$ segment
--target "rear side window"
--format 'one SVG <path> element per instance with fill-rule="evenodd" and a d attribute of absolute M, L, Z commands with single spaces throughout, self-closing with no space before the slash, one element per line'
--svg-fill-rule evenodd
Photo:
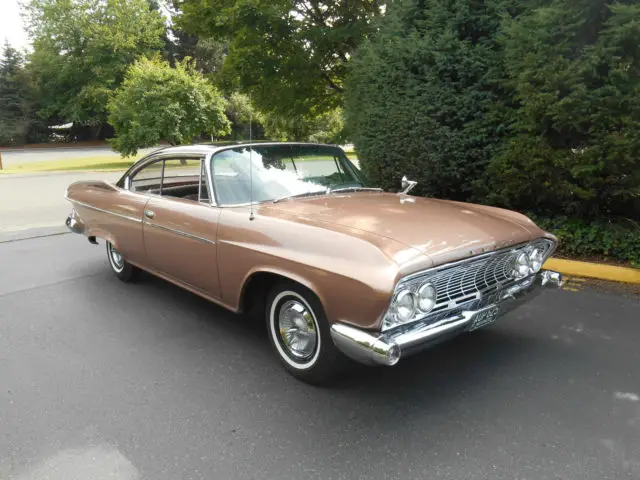
<path fill-rule="evenodd" d="M 163 161 L 162 160 L 151 163 L 134 174 L 130 183 L 130 190 L 137 192 L 159 193 L 161 184 L 162 177 Z"/>
<path fill-rule="evenodd" d="M 203 159 L 185 158 L 176 158 L 160 160 L 150 164 L 134 174 L 130 182 L 130 189 L 136 192 L 147 193 L 169 197 L 180 198 L 197 202 L 201 201 L 208 202 L 210 198 L 206 181 L 206 173 Z"/>

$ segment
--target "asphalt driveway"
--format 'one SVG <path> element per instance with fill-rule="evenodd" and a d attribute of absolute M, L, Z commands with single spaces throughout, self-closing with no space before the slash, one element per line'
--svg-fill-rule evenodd
<path fill-rule="evenodd" d="M 67 187 L 75 181 L 100 180 L 115 182 L 121 177 L 123 172 L 48 172 L 39 174 L 23 174 L 0 175 L 0 242 L 30 236 L 54 233 L 67 232 L 64 222 L 71 209 L 71 205 L 64 197 Z"/>
<path fill-rule="evenodd" d="M 640 479 L 640 302 L 637 295 L 574 283 L 570 290 L 550 291 L 491 327 L 464 336 L 389 368 L 353 368 L 338 385 L 323 389 L 301 384 L 284 373 L 271 352 L 262 324 L 231 314 L 163 281 L 148 277 L 133 286 L 118 281 L 108 270 L 103 245 L 93 247 L 77 235 L 62 235 L 0 244 L 0 479 L 100 480 L 105 479 L 394 479 Z"/>

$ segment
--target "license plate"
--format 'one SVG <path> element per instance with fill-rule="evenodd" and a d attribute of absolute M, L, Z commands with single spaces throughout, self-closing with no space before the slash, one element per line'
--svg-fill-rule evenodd
<path fill-rule="evenodd" d="M 485 326 L 490 324 L 494 322 L 498 316 L 499 310 L 499 306 L 491 306 L 477 313 L 474 317 L 472 325 L 470 330 L 474 330 Z"/>

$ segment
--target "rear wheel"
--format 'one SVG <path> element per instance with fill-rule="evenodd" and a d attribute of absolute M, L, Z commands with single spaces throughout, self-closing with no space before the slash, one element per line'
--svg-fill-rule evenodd
<path fill-rule="evenodd" d="M 117 250 L 111 242 L 107 241 L 106 244 L 107 254 L 110 266 L 113 271 L 120 280 L 127 282 L 132 282 L 136 280 L 140 273 L 140 269 L 127 262 Z"/>
<path fill-rule="evenodd" d="M 295 283 L 281 282 L 273 288 L 267 298 L 266 319 L 270 341 L 283 366 L 297 379 L 314 384 L 325 383 L 335 377 L 344 366 L 344 357 L 337 349 L 330 337 L 329 326 L 322 306 L 313 293 Z"/>

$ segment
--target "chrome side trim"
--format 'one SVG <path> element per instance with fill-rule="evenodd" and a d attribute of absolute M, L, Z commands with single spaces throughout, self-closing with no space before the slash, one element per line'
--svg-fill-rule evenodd
<path fill-rule="evenodd" d="M 538 295 L 545 288 L 559 288 L 563 282 L 562 275 L 558 272 L 543 270 L 525 282 L 522 287 L 517 289 L 508 289 L 493 301 L 476 307 L 472 310 L 463 311 L 433 323 L 421 321 L 396 328 L 386 333 L 366 331 L 343 323 L 335 323 L 331 326 L 330 333 L 336 347 L 349 357 L 361 363 L 371 365 L 394 365 L 401 358 L 414 354 L 453 336 L 471 330 L 477 316 L 490 309 L 499 308 L 498 317 L 503 315 Z"/>
<path fill-rule="evenodd" d="M 138 223 L 143 221 L 140 219 L 115 212 L 99 208 L 94 206 L 77 200 L 71 199 L 67 197 L 70 202 L 75 205 L 79 205 L 86 208 L 104 213 L 110 214 L 118 217 Z"/>
<path fill-rule="evenodd" d="M 144 225 L 162 230 L 178 235 L 205 243 L 215 245 L 216 243 L 215 241 L 205 238 L 188 233 L 180 230 L 175 229 L 161 225 L 148 221 L 143 221 Z"/>

